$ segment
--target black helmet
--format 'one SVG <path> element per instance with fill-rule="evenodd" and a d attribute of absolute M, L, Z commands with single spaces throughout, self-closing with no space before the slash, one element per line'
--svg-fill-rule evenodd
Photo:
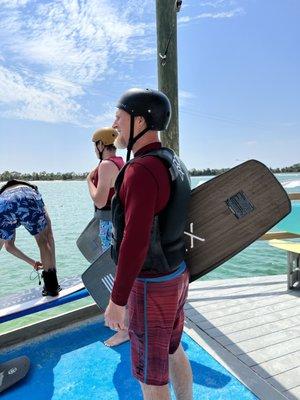
<path fill-rule="evenodd" d="M 167 129 L 171 115 L 171 105 L 167 96 L 159 90 L 133 88 L 123 94 L 118 103 L 117 108 L 124 110 L 132 116 L 144 116 L 148 129 L 161 131 Z"/>

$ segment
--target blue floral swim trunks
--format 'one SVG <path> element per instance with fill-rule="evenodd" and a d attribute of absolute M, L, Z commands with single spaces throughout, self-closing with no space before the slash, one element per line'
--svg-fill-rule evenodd
<path fill-rule="evenodd" d="M 106 221 L 100 220 L 99 227 L 99 235 L 101 242 L 102 246 L 102 250 L 103 252 L 108 249 L 111 245 L 112 235 L 112 222 L 110 221 Z"/>
<path fill-rule="evenodd" d="M 45 206 L 40 193 L 29 187 L 20 186 L 15 188 L 5 190 L 0 196 L 0 239 L 7 240 L 12 240 L 15 234 L 15 230 L 21 225 L 24 226 L 31 235 L 35 235 L 44 230 L 47 225 Z"/>

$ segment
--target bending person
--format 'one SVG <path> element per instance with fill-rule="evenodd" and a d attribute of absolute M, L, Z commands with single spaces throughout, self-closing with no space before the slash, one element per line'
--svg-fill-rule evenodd
<path fill-rule="evenodd" d="M 116 156 L 116 148 L 114 145 L 114 141 L 118 134 L 116 130 L 110 127 L 106 127 L 95 131 L 91 140 L 94 142 L 96 155 L 100 161 L 96 169 L 92 170 L 88 176 L 87 179 L 90 195 L 95 205 L 95 213 L 99 218 L 99 234 L 102 246 L 102 250 L 104 251 L 111 246 L 112 229 L 111 214 L 111 200 L 114 194 L 114 185 L 120 169 L 125 165 L 122 157 Z M 114 346 L 120 344 L 129 339 L 127 328 L 118 332 L 104 343 L 108 346 Z"/>
<path fill-rule="evenodd" d="M 47 212 L 42 198 L 36 186 L 23 181 L 11 180 L 6 183 L 0 190 L 0 249 L 4 246 L 8 252 L 28 263 L 37 270 L 43 268 L 42 277 L 44 281 L 44 285 L 42 293 L 43 296 L 56 296 L 61 289 L 58 283 L 56 270 L 55 247 L 50 218 Z M 15 246 L 16 230 L 20 225 L 24 226 L 26 229 L 35 239 L 40 251 L 41 262 L 33 260 Z"/>

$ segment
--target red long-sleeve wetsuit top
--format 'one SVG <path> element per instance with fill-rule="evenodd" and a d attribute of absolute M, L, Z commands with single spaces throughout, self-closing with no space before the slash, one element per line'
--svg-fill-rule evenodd
<path fill-rule="evenodd" d="M 111 298 L 114 303 L 121 306 L 126 305 L 131 289 L 136 278 L 141 277 L 150 276 L 140 272 L 146 258 L 150 242 L 151 229 L 154 216 L 164 209 L 168 202 L 170 195 L 170 179 L 168 169 L 159 158 L 154 156 L 142 157 L 138 157 L 154 150 L 161 148 L 161 142 L 154 142 L 140 149 L 135 155 L 135 160 L 127 168 L 125 172 L 123 181 L 120 188 L 119 195 L 124 208 L 125 218 L 125 226 L 123 238 L 120 247 L 116 275 Z"/>

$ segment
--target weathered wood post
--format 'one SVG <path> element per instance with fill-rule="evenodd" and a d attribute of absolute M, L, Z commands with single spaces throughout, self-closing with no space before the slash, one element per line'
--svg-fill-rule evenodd
<path fill-rule="evenodd" d="M 179 156 L 179 132 L 178 109 L 178 82 L 177 59 L 177 13 L 180 9 L 182 1 L 168 0 L 156 0 L 157 41 L 157 53 L 158 75 L 158 88 L 167 95 L 171 102 L 172 106 L 172 117 L 168 129 L 161 134 L 161 139 L 164 146 L 172 148 Z"/>

